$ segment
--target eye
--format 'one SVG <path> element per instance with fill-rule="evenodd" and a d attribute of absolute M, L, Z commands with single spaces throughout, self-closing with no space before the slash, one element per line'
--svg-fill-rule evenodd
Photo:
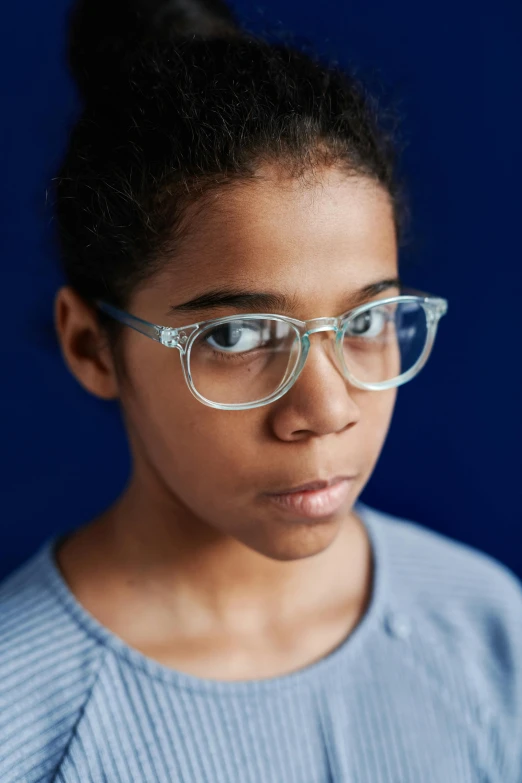
<path fill-rule="evenodd" d="M 270 338 L 269 330 L 263 326 L 263 322 L 237 320 L 222 324 L 216 327 L 209 333 L 205 337 L 205 342 L 211 347 L 217 350 L 230 353 L 238 353 L 247 352 L 262 347 Z"/>
<path fill-rule="evenodd" d="M 385 327 L 387 319 L 386 314 L 383 309 L 376 308 L 372 308 L 361 313 L 353 319 L 349 321 L 345 329 L 345 336 L 352 337 L 352 336 L 368 338 L 374 338 L 379 336 L 383 331 Z"/>

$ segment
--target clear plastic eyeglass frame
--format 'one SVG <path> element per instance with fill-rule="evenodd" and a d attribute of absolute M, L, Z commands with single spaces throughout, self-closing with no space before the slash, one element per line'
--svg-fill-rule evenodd
<path fill-rule="evenodd" d="M 413 289 L 403 289 L 406 293 L 365 303 L 354 308 L 337 317 L 319 317 L 304 321 L 282 315 L 262 313 L 240 314 L 207 320 L 176 328 L 151 323 L 118 308 L 102 300 L 96 300 L 97 307 L 111 317 L 169 348 L 178 348 L 186 382 L 193 395 L 205 405 L 224 410 L 246 410 L 270 404 L 280 398 L 294 385 L 303 369 L 310 347 L 310 335 L 318 332 L 335 331 L 335 350 L 343 376 L 355 387 L 366 390 L 384 390 L 404 384 L 417 375 L 428 359 L 434 342 L 440 318 L 447 312 L 448 304 L 446 299 Z M 244 318 L 255 319 L 274 319 L 292 325 L 300 339 L 298 356 L 293 370 L 272 394 L 260 400 L 242 404 L 225 404 L 214 402 L 201 395 L 194 385 L 190 368 L 190 357 L 192 345 L 200 332 L 210 326 L 215 326 Z M 410 369 L 390 380 L 374 383 L 361 382 L 352 375 L 344 360 L 341 343 L 346 326 L 360 315 L 376 307 L 401 302 L 415 302 L 425 310 L 427 325 L 427 333 L 424 348 L 418 359 Z"/>

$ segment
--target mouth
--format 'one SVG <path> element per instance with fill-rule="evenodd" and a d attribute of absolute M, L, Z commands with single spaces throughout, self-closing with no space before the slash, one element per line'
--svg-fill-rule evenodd
<path fill-rule="evenodd" d="M 282 489 L 272 493 L 266 493 L 273 496 L 275 496 L 286 494 L 322 490 L 334 485 L 345 480 L 350 480 L 354 478 L 353 476 L 338 476 L 328 480 L 318 480 L 309 482 L 304 484 L 289 488 Z"/>
<path fill-rule="evenodd" d="M 319 480 L 310 482 L 273 493 L 265 493 L 268 500 L 282 509 L 302 518 L 318 519 L 330 516 L 341 508 L 348 498 L 355 481 L 355 476 L 338 476 L 329 480 Z"/>

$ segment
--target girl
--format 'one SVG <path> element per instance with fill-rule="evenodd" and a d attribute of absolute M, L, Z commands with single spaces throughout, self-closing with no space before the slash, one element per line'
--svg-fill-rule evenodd
<path fill-rule="evenodd" d="M 427 361 L 446 299 L 405 288 L 398 275 L 398 249 L 403 213 L 390 142 L 374 116 L 371 101 L 353 77 L 282 44 L 271 44 L 244 32 L 222 0 L 82 1 L 71 22 L 70 61 L 85 102 L 56 181 L 56 217 L 67 284 L 57 292 L 54 316 L 64 359 L 78 382 L 94 396 L 120 401 L 133 459 L 133 471 L 123 494 L 97 518 L 68 535 L 53 537 L 0 587 L 0 780 L 4 783 L 328 783 L 519 783 L 522 779 L 522 588 L 512 572 L 485 554 L 410 522 L 380 512 L 358 501 L 384 445 L 399 385 L 411 380 Z"/>

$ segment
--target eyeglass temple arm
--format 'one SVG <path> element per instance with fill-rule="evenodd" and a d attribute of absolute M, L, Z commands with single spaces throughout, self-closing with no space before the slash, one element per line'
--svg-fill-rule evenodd
<path fill-rule="evenodd" d="M 112 305 L 101 300 L 96 300 L 97 307 L 118 321 L 151 338 L 158 342 L 162 342 L 161 338 L 163 329 L 159 326 L 146 321 L 119 309 Z"/>
<path fill-rule="evenodd" d="M 401 295 L 411 295 L 420 297 L 429 303 L 435 310 L 438 317 L 441 317 L 447 313 L 448 307 L 448 303 L 445 298 L 439 297 L 415 288 L 407 286 L 401 286 Z"/>

